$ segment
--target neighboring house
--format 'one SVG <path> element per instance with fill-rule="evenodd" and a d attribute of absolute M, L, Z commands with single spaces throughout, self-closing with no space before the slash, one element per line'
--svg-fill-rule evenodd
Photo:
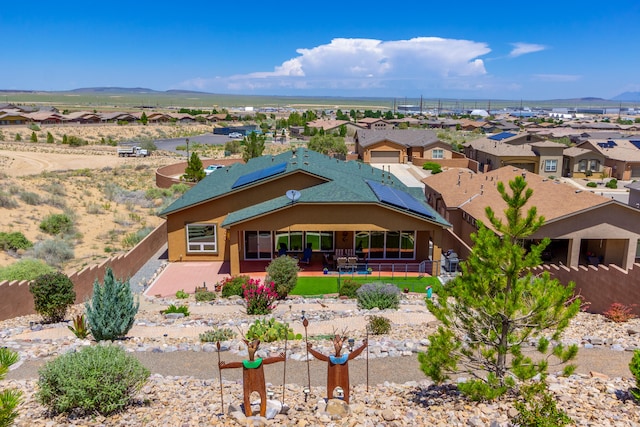
<path fill-rule="evenodd" d="M 640 181 L 635 181 L 624 186 L 629 189 L 629 196 L 628 205 L 640 210 Z"/>
<path fill-rule="evenodd" d="M 363 119 L 358 119 L 357 124 L 361 127 L 371 130 L 388 130 L 393 128 L 394 126 L 393 124 L 383 119 L 379 118 L 361 118 Z"/>
<path fill-rule="evenodd" d="M 160 112 L 150 112 L 147 114 L 147 118 L 148 122 L 153 123 L 165 123 L 171 121 L 171 117 L 172 118 L 169 114 Z"/>
<path fill-rule="evenodd" d="M 595 139 L 586 141 L 576 146 L 577 147 L 590 150 L 600 154 L 605 157 L 604 165 L 611 169 L 611 177 L 626 181 L 636 179 L 640 179 L 640 136 L 624 138 L 625 139 L 611 139 L 601 140 Z"/>
<path fill-rule="evenodd" d="M 49 111 L 38 111 L 36 112 L 26 114 L 30 119 L 32 121 L 36 123 L 43 124 L 57 124 L 62 123 L 64 115 L 55 112 Z"/>
<path fill-rule="evenodd" d="M 68 114 L 64 116 L 64 121 L 67 122 L 83 124 L 92 123 L 99 123 L 103 120 L 100 115 L 95 113 L 84 111 L 80 111 L 78 112 L 73 112 Z"/>
<path fill-rule="evenodd" d="M 331 255 L 339 251 L 357 253 L 367 262 L 408 263 L 416 264 L 429 259 L 440 259 L 442 234 L 451 226 L 426 204 L 421 188 L 408 188 L 392 175 L 361 162 L 337 160 L 303 148 L 276 155 L 255 158 L 244 164 L 236 164 L 214 171 L 167 208 L 160 215 L 167 220 L 169 261 L 219 261 L 234 275 L 249 271 L 264 271 L 265 264 L 275 257 L 282 243 L 297 255 L 311 243 L 315 256 Z"/>
<path fill-rule="evenodd" d="M 129 113 L 123 112 L 111 112 L 109 113 L 100 113 L 103 122 L 123 122 L 121 121 L 128 122 L 134 122 L 137 120 L 135 116 Z"/>
<path fill-rule="evenodd" d="M 486 133 L 490 133 L 511 132 L 516 133 L 520 130 L 519 126 L 505 120 L 500 121 L 492 121 L 484 125 L 484 129 Z"/>
<path fill-rule="evenodd" d="M 0 110 L 0 125 L 23 125 L 27 124 L 30 120 L 28 114 L 18 112 L 14 110 Z"/>
<path fill-rule="evenodd" d="M 496 188 L 498 182 L 504 183 L 509 193 L 508 182 L 519 176 L 524 176 L 533 195 L 525 209 L 536 206 L 537 214 L 545 218 L 543 226 L 528 239 L 535 241 L 547 237 L 553 240 L 543 257 L 544 261 L 571 267 L 592 264 L 613 264 L 625 270 L 633 267 L 640 234 L 640 211 L 617 201 L 590 192 L 577 189 L 571 185 L 532 174 L 523 169 L 507 166 L 479 175 L 465 171 L 452 169 L 423 179 L 425 194 L 431 206 L 453 226 L 453 232 L 470 248 L 473 244 L 469 235 L 477 230 L 477 220 L 489 226 L 484 209 L 490 205 L 498 218 L 504 219 L 505 204 Z M 464 248 L 460 248 L 460 253 L 464 253 Z"/>
<path fill-rule="evenodd" d="M 545 176 L 560 176 L 563 162 L 563 152 L 565 145 L 545 140 L 539 136 L 526 133 L 522 134 L 514 134 L 507 131 L 484 138 L 480 138 L 464 144 L 464 152 L 467 158 L 477 161 L 479 165 L 479 170 L 485 172 L 505 166 L 512 166 L 528 170 L 530 172 Z"/>
<path fill-rule="evenodd" d="M 356 146 L 356 151 L 360 159 L 367 163 L 405 163 L 411 160 L 413 156 L 420 157 L 425 157 L 426 148 L 439 141 L 435 132 L 429 130 L 419 129 L 407 129 L 405 130 L 396 129 L 385 131 L 360 130 L 355 133 L 354 139 Z"/>
<path fill-rule="evenodd" d="M 484 132 L 484 125 L 487 123 L 483 120 L 479 120 L 481 121 L 475 120 L 464 119 L 460 121 L 461 129 L 467 131 L 473 131 L 477 130 L 483 132 Z"/>
<path fill-rule="evenodd" d="M 573 146 L 565 149 L 563 153 L 563 177 L 583 178 L 594 175 L 605 173 L 605 156 L 601 153 L 593 150 Z"/>

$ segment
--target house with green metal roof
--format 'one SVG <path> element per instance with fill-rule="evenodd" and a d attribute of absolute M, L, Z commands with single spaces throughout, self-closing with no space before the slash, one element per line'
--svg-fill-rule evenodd
<path fill-rule="evenodd" d="M 264 269 L 264 265 L 277 256 L 284 254 L 301 258 L 306 250 L 312 252 L 312 259 L 305 260 L 310 266 L 337 268 L 343 257 L 363 265 L 370 263 L 384 263 L 392 266 L 423 263 L 428 260 L 440 260 L 442 235 L 451 225 L 428 205 L 421 189 L 408 187 L 390 173 L 361 162 L 339 160 L 301 147 L 281 154 L 255 158 L 244 164 L 237 163 L 214 171 L 160 213 L 167 220 L 169 261 L 222 261 L 232 275 Z"/>

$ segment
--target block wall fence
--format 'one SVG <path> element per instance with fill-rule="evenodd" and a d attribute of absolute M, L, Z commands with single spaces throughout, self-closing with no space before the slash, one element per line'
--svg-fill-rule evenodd
<path fill-rule="evenodd" d="M 76 294 L 76 303 L 82 303 L 91 297 L 95 280 L 102 282 L 107 267 L 111 267 L 116 278 L 127 279 L 134 275 L 166 242 L 167 230 L 166 222 L 163 222 L 126 254 L 121 255 L 110 258 L 99 264 L 92 265 L 71 274 L 67 273 L 73 283 Z M 33 297 L 29 291 L 29 281 L 1 281 L 0 286 L 0 321 L 16 317 L 35 313 Z"/>

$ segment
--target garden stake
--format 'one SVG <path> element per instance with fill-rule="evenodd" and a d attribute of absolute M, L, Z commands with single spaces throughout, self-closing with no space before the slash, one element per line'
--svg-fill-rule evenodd
<path fill-rule="evenodd" d="M 366 391 L 368 394 L 369 390 L 369 345 L 367 345 L 366 353 Z M 369 336 L 369 326 L 367 326 L 366 329 L 366 334 L 367 344 L 370 342 L 368 340 Z"/>
<path fill-rule="evenodd" d="M 221 414 L 219 415 L 224 415 L 224 408 L 223 393 L 222 376 L 221 374 L 222 370 L 220 366 L 220 350 L 221 348 L 220 341 L 217 341 L 218 360 L 219 372 L 220 385 L 221 407 Z"/>
<path fill-rule="evenodd" d="M 308 320 L 305 316 L 303 319 L 303 325 L 305 329 L 305 342 L 307 350 L 306 357 L 307 366 L 308 384 L 308 388 L 310 391 L 310 370 L 309 359 L 308 340 L 307 329 L 309 322 Z"/>
<path fill-rule="evenodd" d="M 287 350 L 288 336 L 288 332 L 285 338 L 284 352 L 285 356 L 284 364 L 283 369 L 283 375 L 282 396 L 282 403 L 284 407 L 285 398 L 285 394 L 286 374 L 286 358 Z"/>

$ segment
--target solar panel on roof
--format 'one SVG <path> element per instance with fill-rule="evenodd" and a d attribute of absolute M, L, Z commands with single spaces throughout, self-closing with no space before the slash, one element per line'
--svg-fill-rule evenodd
<path fill-rule="evenodd" d="M 287 166 L 286 162 L 278 164 L 272 166 L 248 173 L 239 177 L 232 186 L 231 188 L 235 188 L 253 183 L 266 178 L 276 175 L 285 171 Z"/>
<path fill-rule="evenodd" d="M 431 214 L 430 210 L 411 195 L 401 190 L 387 186 L 375 181 L 365 180 L 380 202 L 389 204 L 430 218 L 435 219 L 434 215 Z"/>
<path fill-rule="evenodd" d="M 499 141 L 505 139 L 515 136 L 516 134 L 508 132 L 502 132 L 488 137 L 488 139 Z"/>
<path fill-rule="evenodd" d="M 640 149 L 640 140 L 630 140 L 630 143 L 636 147 L 636 148 Z"/>

